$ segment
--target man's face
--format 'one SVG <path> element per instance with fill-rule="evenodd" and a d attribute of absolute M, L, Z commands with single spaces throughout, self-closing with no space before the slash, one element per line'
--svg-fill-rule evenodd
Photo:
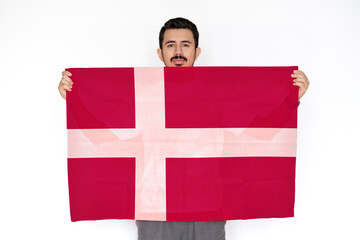
<path fill-rule="evenodd" d="M 189 66 L 193 66 L 194 62 L 200 54 L 201 50 L 200 48 L 195 49 L 195 41 L 191 30 L 187 29 L 169 29 L 165 31 L 162 46 L 162 51 L 160 48 L 157 50 L 160 60 L 164 62 L 165 66 L 172 67 L 176 66 L 180 67 Z"/>

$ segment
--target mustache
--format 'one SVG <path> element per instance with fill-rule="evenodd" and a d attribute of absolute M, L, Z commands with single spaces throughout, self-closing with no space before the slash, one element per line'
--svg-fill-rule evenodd
<path fill-rule="evenodd" d="M 171 58 L 170 61 L 173 61 L 175 59 L 182 59 L 186 61 L 187 61 L 187 58 L 183 56 L 175 56 Z"/>

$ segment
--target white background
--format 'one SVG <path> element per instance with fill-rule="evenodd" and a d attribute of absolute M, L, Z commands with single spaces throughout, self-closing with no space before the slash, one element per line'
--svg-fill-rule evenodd
<path fill-rule="evenodd" d="M 311 83 L 310 88 L 303 98 L 299 110 L 295 218 L 230 221 L 226 224 L 227 240 L 244 239 L 360 239 L 359 228 L 360 203 L 359 184 L 360 111 L 359 102 L 360 76 L 360 2 L 356 0 L 307 0 L 291 1 L 287 0 L 215 1 L 117 1 L 113 0 L 91 1 L 0 0 L 0 115 L 0 159 L 0 239 L 117 239 L 136 240 L 137 230 L 133 221 L 120 220 L 90 221 L 71 223 L 69 212 L 66 157 L 67 150 L 65 101 L 59 96 L 57 86 L 65 67 L 122 67 L 163 66 L 156 54 L 158 43 L 158 33 L 164 22 L 171 18 L 181 16 L 189 19 L 197 24 L 200 34 L 200 45 L 203 49 L 196 66 L 263 66 L 296 65 L 307 74 Z"/>

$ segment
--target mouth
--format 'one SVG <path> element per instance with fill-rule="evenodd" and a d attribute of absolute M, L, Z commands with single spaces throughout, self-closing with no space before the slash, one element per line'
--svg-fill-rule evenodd
<path fill-rule="evenodd" d="M 181 59 L 175 59 L 171 62 L 173 62 L 173 64 L 178 65 L 183 65 L 185 62 L 185 60 Z"/>
<path fill-rule="evenodd" d="M 187 60 L 185 57 L 181 56 L 176 56 L 172 58 L 171 57 L 171 61 L 174 65 L 179 66 L 184 65 Z"/>

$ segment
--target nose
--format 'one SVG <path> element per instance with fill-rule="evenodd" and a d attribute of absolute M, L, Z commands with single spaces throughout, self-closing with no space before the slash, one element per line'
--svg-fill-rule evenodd
<path fill-rule="evenodd" d="M 181 45 L 178 44 L 176 45 L 175 54 L 178 56 L 182 55 L 182 52 Z"/>

